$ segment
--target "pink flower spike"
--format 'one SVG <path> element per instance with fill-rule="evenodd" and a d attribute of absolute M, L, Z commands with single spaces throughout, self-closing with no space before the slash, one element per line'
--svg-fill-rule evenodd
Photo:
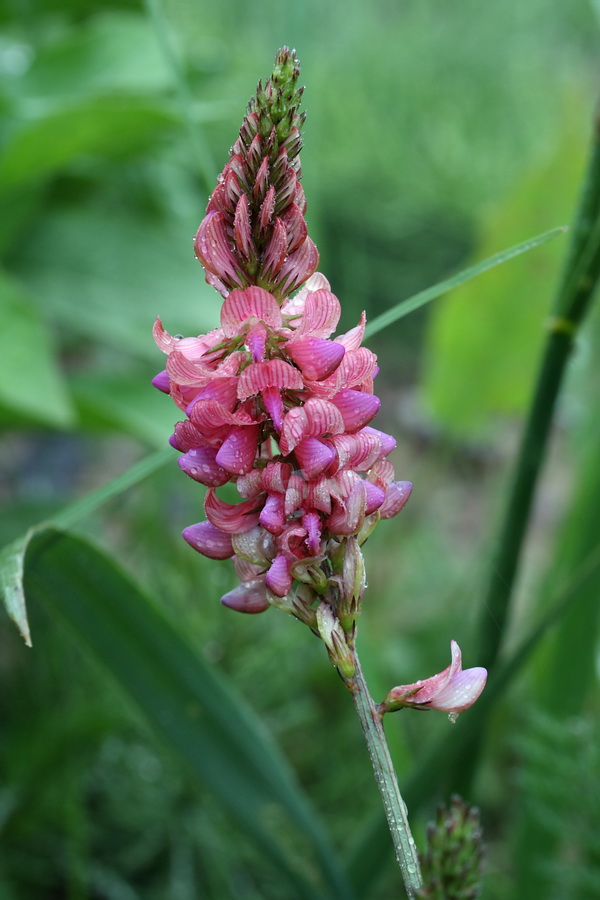
<path fill-rule="evenodd" d="M 235 588 L 227 593 L 221 598 L 220 602 L 225 606 L 236 611 L 248 614 L 258 614 L 268 609 L 270 604 L 267 598 L 266 589 L 265 577 L 263 576 L 251 580 L 239 585 Z"/>
<path fill-rule="evenodd" d="M 170 394 L 170 380 L 166 369 L 157 374 L 152 380 L 152 385 L 160 391 L 166 394 Z"/>
<path fill-rule="evenodd" d="M 217 560 L 229 559 L 233 554 L 231 535 L 224 532 L 209 522 L 205 521 L 187 527 L 182 531 L 182 536 L 191 547 L 206 557 Z"/>
<path fill-rule="evenodd" d="M 291 563 L 285 556 L 280 554 L 276 556 L 269 570 L 266 575 L 266 585 L 276 596 L 283 597 L 288 594 L 292 586 Z"/>
<path fill-rule="evenodd" d="M 399 481 L 390 483 L 387 488 L 384 501 L 380 508 L 380 514 L 382 519 L 390 519 L 399 513 L 409 500 L 412 492 L 412 483 L 405 481 Z"/>
<path fill-rule="evenodd" d="M 190 450 L 178 459 L 178 463 L 183 472 L 196 481 L 210 487 L 222 486 L 231 479 L 231 474 L 216 463 L 215 459 L 217 452 L 216 448 L 199 447 Z"/>
<path fill-rule="evenodd" d="M 233 474 L 240 475 L 247 473 L 253 468 L 254 462 L 256 456 L 260 425 L 238 426 L 234 425 L 215 457 L 216 463 L 224 469 Z"/>
<path fill-rule="evenodd" d="M 342 345 L 326 339 L 317 337 L 305 336 L 289 342 L 286 346 L 286 351 L 302 371 L 303 376 L 309 381 L 320 381 L 328 377 L 338 368 L 345 354 L 345 349 Z"/>
<path fill-rule="evenodd" d="M 427 679 L 418 681 L 412 684 L 398 686 L 392 689 L 381 706 L 384 713 L 406 707 L 421 709 L 434 709 L 448 713 L 452 721 L 462 712 L 472 706 L 482 692 L 487 678 L 487 669 L 479 667 L 462 670 L 461 651 L 456 641 L 452 640 L 451 645 L 452 660 L 450 665 L 440 673 Z"/>

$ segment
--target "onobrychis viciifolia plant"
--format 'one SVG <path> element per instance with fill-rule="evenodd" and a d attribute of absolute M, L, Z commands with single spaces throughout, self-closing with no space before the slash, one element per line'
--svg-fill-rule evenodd
<path fill-rule="evenodd" d="M 378 707 L 369 696 L 356 653 L 356 632 L 367 579 L 361 547 L 381 519 L 397 516 L 410 497 L 411 483 L 397 480 L 389 457 L 396 445 L 394 438 L 370 425 L 381 405 L 372 388 L 378 371 L 376 355 L 364 346 L 365 313 L 354 328 L 332 339 L 340 317 L 340 304 L 325 276 L 317 272 L 319 254 L 307 231 L 300 165 L 301 129 L 299 70 L 295 54 L 284 47 L 277 55 L 273 74 L 250 101 L 240 132 L 210 200 L 194 241 L 195 253 L 204 267 L 206 279 L 223 297 L 219 328 L 198 337 L 171 336 L 158 320 L 153 331 L 157 345 L 167 355 L 166 368 L 154 379 L 155 386 L 170 395 L 186 418 L 176 424 L 170 442 L 181 454 L 179 465 L 190 478 L 206 486 L 205 521 L 186 527 L 182 536 L 196 551 L 212 559 L 233 561 L 240 584 L 222 598 L 223 605 L 241 612 L 259 614 L 273 606 L 296 617 L 324 642 L 330 659 L 352 695 L 364 731 L 409 897 L 421 888 L 419 865 L 382 727 L 383 714 L 404 707 L 443 710 L 454 716 L 471 705 L 485 686 L 485 669 L 462 670 L 459 646 L 452 642 L 452 665 L 434 678 L 395 688 Z M 218 487 L 234 483 L 241 501 L 231 504 L 218 496 Z"/>

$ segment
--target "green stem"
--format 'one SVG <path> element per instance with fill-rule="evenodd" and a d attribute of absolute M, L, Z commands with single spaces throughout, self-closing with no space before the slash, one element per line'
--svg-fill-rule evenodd
<path fill-rule="evenodd" d="M 579 327 L 589 309 L 600 270 L 600 132 L 596 123 L 585 185 L 572 233 L 571 244 L 553 311 L 533 398 L 524 430 L 496 553 L 493 560 L 480 626 L 478 657 L 482 665 L 491 668 L 498 654 L 509 612 L 509 607 L 538 481 L 542 468 L 556 404 L 571 351 Z"/>
<path fill-rule="evenodd" d="M 355 673 L 352 678 L 344 679 L 352 697 L 361 725 L 367 745 L 377 784 L 382 800 L 398 863 L 400 867 L 408 898 L 414 898 L 423 885 L 416 846 L 409 826 L 407 809 L 400 792 L 397 778 L 387 743 L 383 726 L 382 716 L 371 696 L 355 650 L 353 650 L 353 658 L 355 665 Z"/>

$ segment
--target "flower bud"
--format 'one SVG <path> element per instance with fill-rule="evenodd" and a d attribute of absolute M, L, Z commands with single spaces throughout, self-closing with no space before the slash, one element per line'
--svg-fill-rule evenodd
<path fill-rule="evenodd" d="M 316 611 L 316 618 L 318 631 L 326 646 L 330 660 L 344 678 L 349 679 L 355 675 L 355 666 L 352 654 L 347 644 L 343 628 L 328 603 L 321 602 Z"/>
<path fill-rule="evenodd" d="M 346 634 L 352 632 L 360 611 L 366 583 L 364 559 L 356 537 L 352 536 L 345 539 L 346 549 L 343 561 L 341 600 L 338 613 L 340 622 Z"/>

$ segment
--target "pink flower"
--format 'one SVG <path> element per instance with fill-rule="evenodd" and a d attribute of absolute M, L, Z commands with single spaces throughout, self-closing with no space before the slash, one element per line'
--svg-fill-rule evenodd
<path fill-rule="evenodd" d="M 487 669 L 479 667 L 463 670 L 461 663 L 461 651 L 456 641 L 452 640 L 451 645 L 452 662 L 444 671 L 427 679 L 418 681 L 412 684 L 398 686 L 392 689 L 380 707 L 382 712 L 390 712 L 406 707 L 424 710 L 431 709 L 447 712 L 452 720 L 456 720 L 457 715 L 472 706 L 482 692 L 487 678 Z"/>

